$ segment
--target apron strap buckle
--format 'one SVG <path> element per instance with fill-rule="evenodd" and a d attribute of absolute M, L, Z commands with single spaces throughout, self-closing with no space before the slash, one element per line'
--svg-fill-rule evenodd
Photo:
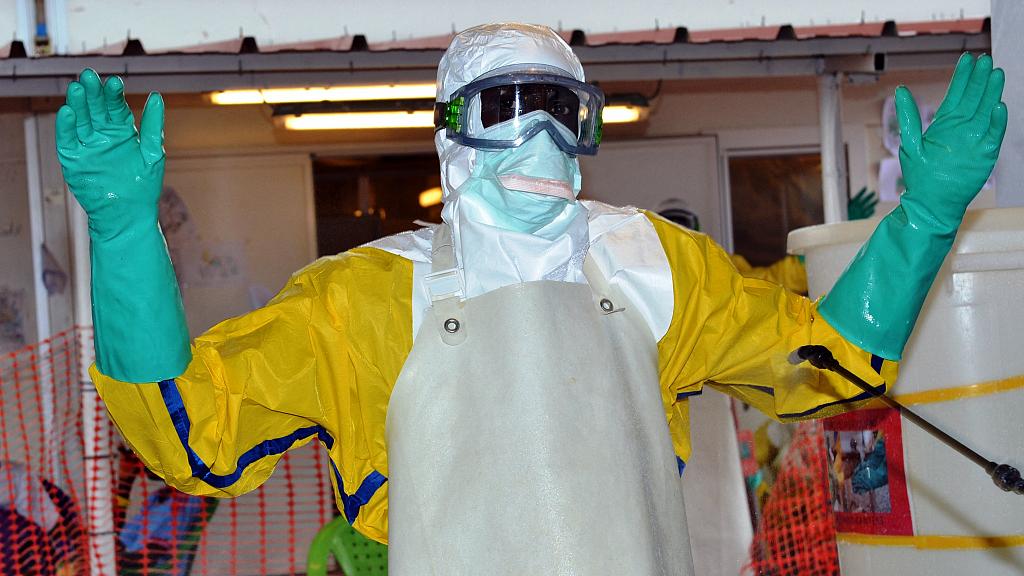
<path fill-rule="evenodd" d="M 467 332 L 464 310 L 462 303 L 465 292 L 464 278 L 461 269 L 451 268 L 429 274 L 424 277 L 424 284 L 430 298 L 432 310 L 433 321 L 436 326 L 443 341 L 450 346 L 457 346 L 466 340 Z"/>
<path fill-rule="evenodd" d="M 442 270 L 425 275 L 423 281 L 431 303 L 436 303 L 442 300 L 454 298 L 460 300 L 464 299 L 465 289 L 465 283 L 463 274 L 461 269 L 455 268 Z"/>

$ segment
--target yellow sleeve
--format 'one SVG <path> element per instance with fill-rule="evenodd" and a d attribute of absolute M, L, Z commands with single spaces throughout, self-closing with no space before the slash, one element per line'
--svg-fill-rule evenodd
<path fill-rule="evenodd" d="M 731 260 L 740 274 L 746 277 L 762 279 L 778 284 L 795 293 L 806 295 L 808 291 L 808 286 L 805 266 L 797 256 L 789 255 L 766 267 L 753 267 L 742 255 L 732 254 Z"/>
<path fill-rule="evenodd" d="M 870 399 L 868 394 L 834 373 L 816 369 L 807 364 L 791 364 L 791 354 L 802 345 L 816 344 L 828 347 L 841 364 L 881 391 L 896 379 L 897 363 L 875 356 L 844 340 L 816 311 L 817 304 L 770 282 L 740 276 L 726 253 L 707 236 L 684 229 L 649 213 L 672 268 L 675 304 L 670 327 L 658 345 L 662 387 L 667 397 L 682 400 L 701 391 L 706 384 L 751 404 L 775 419 L 786 421 L 829 416 L 858 407 Z"/>
<path fill-rule="evenodd" d="M 179 490 L 198 495 L 236 496 L 254 489 L 267 480 L 285 451 L 318 439 L 330 455 L 330 475 L 338 508 L 364 533 L 382 542 L 387 537 L 387 468 L 384 425 L 390 391 L 411 346 L 411 262 L 375 249 L 362 249 L 322 260 L 295 274 L 281 291 L 265 307 L 218 324 L 193 342 L 193 359 L 185 373 L 175 379 L 143 384 L 123 383 L 91 369 L 92 377 L 111 417 L 131 447 L 151 470 Z"/>
<path fill-rule="evenodd" d="M 267 479 L 285 450 L 307 443 L 317 435 L 318 422 L 322 420 L 314 371 L 315 361 L 308 327 L 319 297 L 308 275 L 296 275 L 266 307 L 221 323 L 193 341 L 193 359 L 182 376 L 160 382 L 140 384 L 125 383 L 103 375 L 94 365 L 90 371 L 99 393 L 119 430 L 147 467 L 177 489 L 193 494 L 227 496 L 240 495 L 257 487 Z"/>

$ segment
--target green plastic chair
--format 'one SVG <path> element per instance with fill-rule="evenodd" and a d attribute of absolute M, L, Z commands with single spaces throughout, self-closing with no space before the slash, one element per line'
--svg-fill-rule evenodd
<path fill-rule="evenodd" d="M 326 576 L 328 559 L 332 554 L 345 576 L 387 576 L 387 546 L 366 538 L 349 525 L 345 518 L 340 516 L 335 518 L 320 529 L 311 544 L 307 559 L 307 576 Z"/>

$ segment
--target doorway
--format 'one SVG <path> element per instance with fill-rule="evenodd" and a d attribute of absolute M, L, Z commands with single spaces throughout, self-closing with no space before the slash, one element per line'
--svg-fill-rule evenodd
<path fill-rule="evenodd" d="M 318 248 L 319 256 L 337 254 L 386 236 L 421 227 L 416 221 L 440 222 L 441 198 L 439 161 L 436 154 L 430 154 L 353 157 L 320 156 L 313 159 L 313 174 Z"/>
<path fill-rule="evenodd" d="M 730 154 L 727 158 L 728 179 L 731 209 L 733 251 L 743 256 L 754 266 L 767 266 L 785 257 L 788 233 L 794 229 L 824 223 L 820 152 L 814 149 L 761 150 Z"/>

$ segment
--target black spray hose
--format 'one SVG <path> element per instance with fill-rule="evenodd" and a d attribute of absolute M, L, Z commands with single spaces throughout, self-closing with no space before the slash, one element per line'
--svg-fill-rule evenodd
<path fill-rule="evenodd" d="M 817 368 L 836 372 L 864 391 L 900 412 L 902 416 L 947 445 L 982 468 L 1000 489 L 1024 495 L 1024 480 L 1017 469 L 1006 464 L 998 464 L 985 458 L 894 399 L 872 387 L 866 382 L 842 366 L 834 357 L 830 350 L 824 346 L 817 345 L 801 346 L 796 352 L 797 357 L 808 362 Z"/>

